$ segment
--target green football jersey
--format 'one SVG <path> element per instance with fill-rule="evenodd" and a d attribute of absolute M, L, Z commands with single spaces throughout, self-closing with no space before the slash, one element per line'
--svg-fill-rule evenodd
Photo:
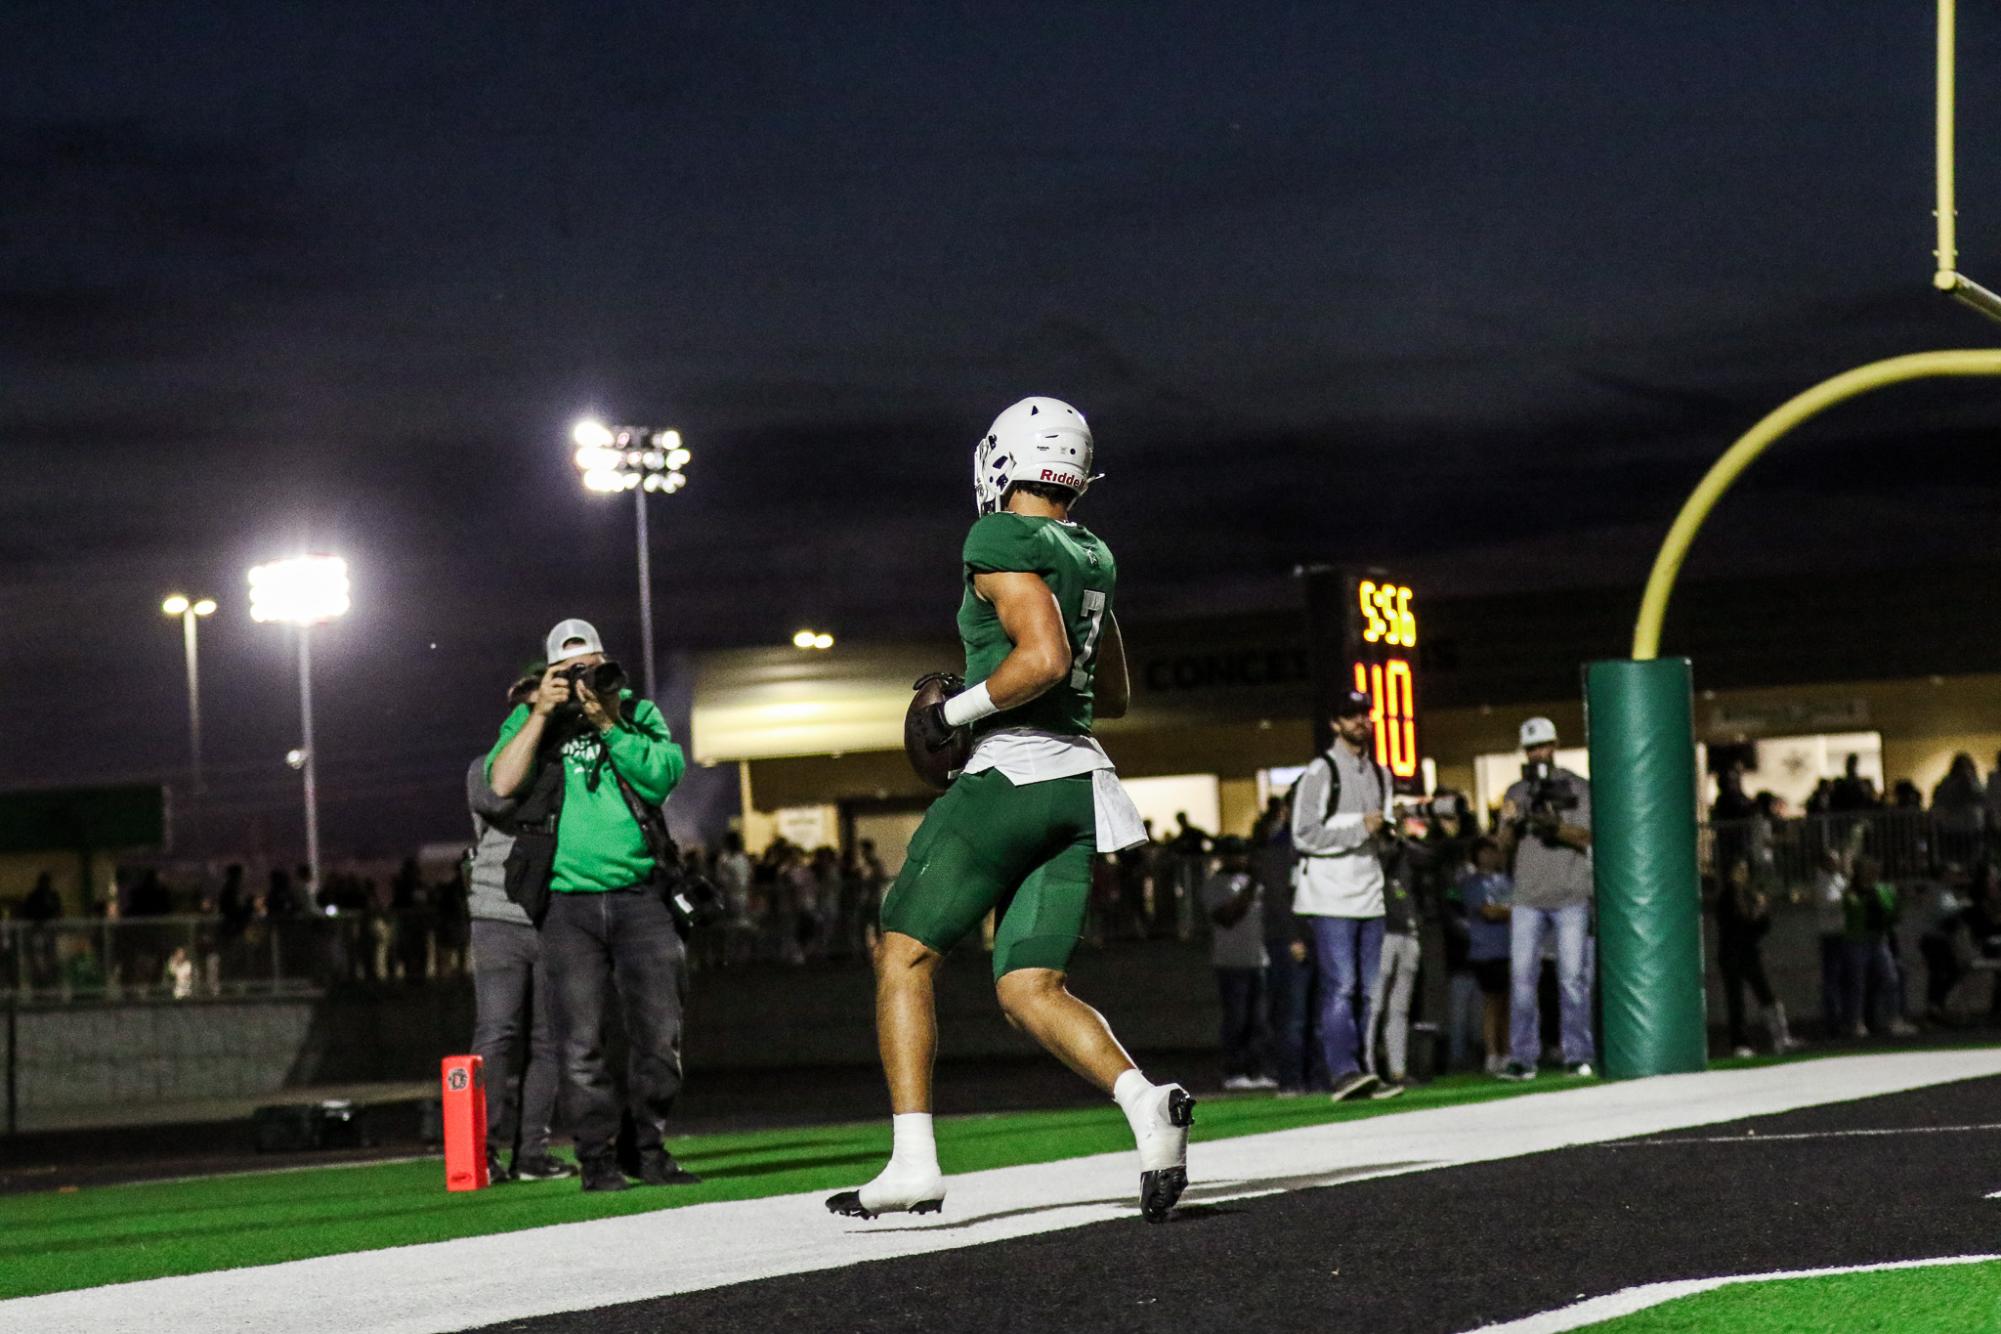
<path fill-rule="evenodd" d="M 971 528 L 962 551 L 965 586 L 957 621 L 966 656 L 965 678 L 969 685 L 986 680 L 1013 648 L 995 608 L 976 595 L 971 582 L 977 573 L 1027 572 L 1039 575 L 1055 594 L 1069 638 L 1073 666 L 1068 677 L 1027 705 L 991 716 L 976 727 L 976 731 L 1025 726 L 1060 734 L 1088 735 L 1092 732 L 1097 656 L 1106 620 L 1111 616 L 1116 573 L 1112 554 L 1100 539 L 1075 522 L 1001 512 L 982 516 Z"/>

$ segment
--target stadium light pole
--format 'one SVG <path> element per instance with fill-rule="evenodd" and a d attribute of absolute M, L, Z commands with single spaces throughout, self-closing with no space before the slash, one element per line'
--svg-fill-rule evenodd
<path fill-rule="evenodd" d="M 178 593 L 169 596 L 162 602 L 162 612 L 169 616 L 178 616 L 182 623 L 189 722 L 191 805 L 199 802 L 203 792 L 197 622 L 217 611 L 217 603 L 209 598 L 191 599 Z"/>
<path fill-rule="evenodd" d="M 316 765 L 311 684 L 310 629 L 346 613 L 351 605 L 347 562 L 335 556 L 304 555 L 253 567 L 248 574 L 252 620 L 290 624 L 296 627 L 302 716 L 302 740 L 299 768 L 302 772 L 308 863 L 314 893 L 322 884 L 317 808 Z"/>
<path fill-rule="evenodd" d="M 578 421 L 572 430 L 573 461 L 587 490 L 601 494 L 632 493 L 635 504 L 643 673 L 646 697 L 658 701 L 652 616 L 652 593 L 646 496 L 655 493 L 672 495 L 687 485 L 687 469 L 692 457 L 678 430 L 631 425 L 612 427 L 593 417 Z"/>

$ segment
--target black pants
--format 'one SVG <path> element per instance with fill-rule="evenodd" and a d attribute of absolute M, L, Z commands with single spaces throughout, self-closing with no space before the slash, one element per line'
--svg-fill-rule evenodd
<path fill-rule="evenodd" d="M 1774 1002 L 1774 995 L 1767 979 L 1758 942 L 1754 939 L 1746 942 L 1725 942 L 1720 945 L 1718 959 L 1725 995 L 1729 1043 L 1733 1048 L 1750 1046 L 1745 1026 L 1744 990 L 1748 986 L 1761 1006 L 1768 1010 Z"/>
<path fill-rule="evenodd" d="M 471 930 L 476 1013 L 473 1048 L 482 1057 L 489 1098 L 488 1144 L 493 1152 L 512 1151 L 517 1162 L 547 1155 L 558 1084 L 558 1050 L 550 1015 L 550 988 L 537 931 L 527 924 L 474 919 Z"/>
<path fill-rule="evenodd" d="M 1263 995 L 1265 983 L 1264 970 L 1259 968 L 1217 966 L 1214 970 L 1218 983 L 1221 1012 L 1220 1042 L 1225 1076 L 1257 1076 L 1263 1074 Z"/>
<path fill-rule="evenodd" d="M 679 933 L 658 892 L 649 887 L 633 887 L 602 893 L 554 893 L 541 929 L 543 958 L 548 972 L 561 1060 L 563 1118 L 572 1131 L 580 1159 L 610 1156 L 619 1127 L 620 1109 L 605 1052 L 605 1020 L 614 992 L 620 1006 L 628 1041 L 627 1095 L 641 1152 L 661 1146 L 669 1113 L 682 1084 L 680 1037 L 686 991 L 685 950 Z"/>

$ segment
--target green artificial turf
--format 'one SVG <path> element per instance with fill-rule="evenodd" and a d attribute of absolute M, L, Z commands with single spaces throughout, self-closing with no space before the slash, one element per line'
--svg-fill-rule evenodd
<path fill-rule="evenodd" d="M 705 1178 L 698 1186 L 585 1195 L 574 1180 L 513 1183 L 476 1192 L 447 1193 L 440 1159 L 269 1172 L 0 1197 L 0 1298 L 480 1235 L 704 1203 L 853 1187 L 875 1174 L 891 1148 L 887 1118 L 866 1123 L 686 1137 L 672 1141 L 677 1158 Z M 937 1130 L 942 1167 L 956 1174 L 1130 1149 L 1130 1132 L 1115 1106 L 1082 1109 L 941 1118 Z M 1203 1141 L 1577 1087 L 1580 1081 L 1559 1077 L 1518 1085 L 1464 1074 L 1445 1077 L 1393 1100 L 1332 1104 L 1323 1096 L 1209 1098 L 1199 1106 L 1194 1140 Z"/>
<path fill-rule="evenodd" d="M 1689 1334 L 1728 1331 L 1732 1334 L 1802 1334 L 1824 1331 L 1846 1334 L 1981 1334 L 2001 1328 L 2001 1263 L 1989 1262 L 1733 1284 L 1587 1327 L 1595 1334 Z"/>

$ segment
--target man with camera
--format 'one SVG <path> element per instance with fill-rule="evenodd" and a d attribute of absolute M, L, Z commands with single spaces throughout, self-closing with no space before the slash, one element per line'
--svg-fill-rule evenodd
<path fill-rule="evenodd" d="M 1514 889 L 1510 919 L 1510 1058 L 1501 1075 L 1509 1080 L 1533 1079 L 1542 1047 L 1538 992 L 1545 939 L 1553 933 L 1555 939 L 1562 1057 L 1569 1073 L 1590 1076 L 1594 1051 L 1591 1017 L 1590 937 L 1593 884 L 1591 854 L 1591 807 L 1588 781 L 1554 763 L 1559 733 L 1550 719 L 1538 717 L 1523 722 L 1518 736 L 1526 755 L 1522 779 L 1509 788 L 1502 803 L 1500 845 L 1514 860 Z"/>
<path fill-rule="evenodd" d="M 630 1048 L 627 1089 L 639 1153 L 640 1178 L 649 1185 L 684 1184 L 695 1180 L 664 1147 L 665 1123 L 682 1081 L 680 1035 L 686 980 L 682 917 L 675 912 L 679 867 L 659 809 L 686 767 L 657 707 L 626 689 L 623 671 L 606 657 L 599 634 L 588 622 L 568 618 L 547 635 L 547 668 L 532 700 L 512 710 L 487 761 L 488 785 L 498 797 L 515 799 L 514 846 L 505 864 L 507 892 L 539 927 L 561 1054 L 562 1108 L 575 1140 L 585 1191 L 622 1190 L 628 1184 L 614 1157 L 621 1113 L 605 1052 L 605 1009 L 616 992 Z"/>

